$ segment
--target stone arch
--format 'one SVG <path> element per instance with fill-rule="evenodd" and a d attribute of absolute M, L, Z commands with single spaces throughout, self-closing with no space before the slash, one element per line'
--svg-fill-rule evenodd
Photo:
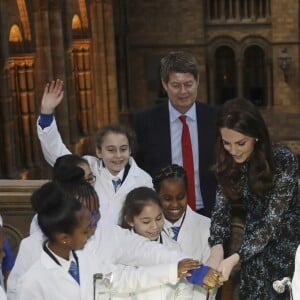
<path fill-rule="evenodd" d="M 12 43 L 21 43 L 23 41 L 23 37 L 19 26 L 17 24 L 13 24 L 10 29 L 9 36 L 9 42 Z"/>
<path fill-rule="evenodd" d="M 77 30 L 82 28 L 82 23 L 80 18 L 78 14 L 75 14 L 72 19 L 72 30 Z"/>
<path fill-rule="evenodd" d="M 220 98 L 220 90 L 218 93 L 217 88 L 216 79 L 218 75 L 218 67 L 215 60 L 217 51 L 222 47 L 226 47 L 233 51 L 235 62 L 238 58 L 239 53 L 238 48 L 238 41 L 230 36 L 220 36 L 215 38 L 210 41 L 206 50 L 207 72 L 207 76 L 208 76 L 207 80 L 209 84 L 208 98 L 210 103 L 216 104 L 220 104 L 223 102 Z M 234 94 L 236 94 L 237 89 L 233 86 Z"/>
<path fill-rule="evenodd" d="M 207 57 L 209 60 L 214 59 L 216 50 L 222 46 L 227 46 L 233 50 L 235 54 L 236 58 L 237 57 L 239 53 L 238 48 L 238 41 L 232 37 L 228 36 L 219 36 L 210 41 L 207 48 Z"/>
<path fill-rule="evenodd" d="M 246 37 L 239 42 L 240 45 L 239 50 L 241 57 L 243 57 L 246 50 L 248 48 L 253 45 L 255 45 L 261 48 L 264 52 L 266 61 L 268 61 L 272 60 L 272 48 L 270 42 L 264 38 L 260 36 L 250 36 Z"/>

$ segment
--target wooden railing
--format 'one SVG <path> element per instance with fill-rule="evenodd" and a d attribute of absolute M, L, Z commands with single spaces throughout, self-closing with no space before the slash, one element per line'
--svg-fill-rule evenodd
<path fill-rule="evenodd" d="M 0 180 L 0 212 L 3 218 L 4 228 L 6 235 L 9 240 L 11 246 L 16 254 L 20 243 L 21 239 L 25 237 L 29 234 L 29 228 L 31 220 L 34 214 L 31 206 L 30 199 L 31 193 L 47 181 L 43 180 Z"/>

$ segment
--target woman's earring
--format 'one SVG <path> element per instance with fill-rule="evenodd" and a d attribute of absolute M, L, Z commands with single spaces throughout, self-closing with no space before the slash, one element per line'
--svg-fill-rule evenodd
<path fill-rule="evenodd" d="M 255 140 L 257 143 L 259 139 L 257 138 Z"/>

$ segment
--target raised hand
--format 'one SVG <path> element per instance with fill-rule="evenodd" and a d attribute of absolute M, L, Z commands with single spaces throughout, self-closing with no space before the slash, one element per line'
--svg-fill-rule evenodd
<path fill-rule="evenodd" d="M 191 270 L 199 268 L 200 264 L 201 263 L 197 260 L 191 259 L 189 258 L 181 260 L 178 264 L 178 278 L 185 278 L 190 276 L 192 274 L 188 273 L 188 270 Z"/>
<path fill-rule="evenodd" d="M 44 114 L 51 114 L 53 113 L 55 108 L 59 105 L 63 98 L 64 93 L 63 90 L 63 81 L 59 79 L 58 78 L 55 82 L 54 79 L 51 83 L 47 83 L 45 87 L 41 103 L 41 113 Z"/>

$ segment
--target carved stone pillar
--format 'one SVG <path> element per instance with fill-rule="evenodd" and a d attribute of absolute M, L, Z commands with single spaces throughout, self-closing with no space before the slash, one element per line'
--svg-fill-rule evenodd
<path fill-rule="evenodd" d="M 115 23 L 117 25 L 115 29 L 116 43 L 116 53 L 118 64 L 117 76 L 118 78 L 118 94 L 120 117 L 120 122 L 128 122 L 131 105 L 130 104 L 130 100 L 128 96 L 129 85 L 128 80 L 128 46 L 127 11 L 127 0 L 114 0 L 114 9 L 115 13 L 114 17 L 116 18 Z"/>
<path fill-rule="evenodd" d="M 273 97 L 272 92 L 273 94 L 272 79 L 272 60 L 270 59 L 269 58 L 266 62 L 266 69 L 267 87 L 267 91 L 266 89 L 267 95 L 266 94 L 267 103 L 267 107 L 270 108 L 273 106 L 273 100 L 272 102 Z"/>
<path fill-rule="evenodd" d="M 236 61 L 237 71 L 236 69 L 237 77 L 237 97 L 243 97 L 244 92 L 243 91 L 243 80 L 244 76 L 243 71 L 243 61 L 240 56 L 238 56 Z"/>
<path fill-rule="evenodd" d="M 209 79 L 209 102 L 212 104 L 218 104 L 216 100 L 216 70 L 215 72 L 216 67 L 215 63 L 212 58 L 211 56 L 210 59 L 208 61 Z"/>
<path fill-rule="evenodd" d="M 72 55 L 72 45 L 73 41 L 72 36 L 72 29 L 71 25 L 72 21 L 73 5 L 73 0 L 66 0 L 64 15 L 64 24 L 63 28 L 64 36 L 64 46 L 65 50 L 64 54 L 65 68 L 65 83 L 64 85 L 67 92 L 67 97 L 64 98 L 65 102 L 68 102 L 68 114 L 69 126 L 70 142 L 73 144 L 77 143 L 79 139 L 79 132 L 78 123 L 77 108 L 75 90 L 75 85 L 73 76 Z M 69 24 L 71 26 L 65 26 Z"/>
<path fill-rule="evenodd" d="M 94 0 L 90 2 L 91 30 L 92 34 L 93 62 L 95 78 L 95 99 L 97 119 L 96 120 L 97 127 L 100 127 L 105 123 L 117 122 L 118 118 L 117 92 L 116 77 L 116 68 L 114 42 L 115 44 L 113 24 L 112 4 L 111 0 L 101 1 Z"/>
<path fill-rule="evenodd" d="M 3 166 L 4 171 L 3 172 L 5 178 L 18 178 L 18 173 L 15 149 L 14 136 L 15 133 L 14 128 L 14 123 L 12 113 L 13 108 L 12 99 L 9 88 L 9 77 L 8 64 L 7 62 L 1 67 L 0 78 L 2 85 L 0 91 L 0 102 L 1 110 L 0 108 L 1 116 L 1 123 L 0 127 L 3 140 L 0 152 L 2 156 L 0 161 Z"/>
<path fill-rule="evenodd" d="M 53 73 L 53 79 L 59 78 L 66 82 L 65 65 L 65 59 L 64 36 L 63 28 L 65 26 L 62 21 L 63 15 L 63 10 L 62 8 L 64 1 L 57 0 L 55 1 L 50 1 L 49 10 L 49 27 L 51 46 L 52 65 Z M 70 140 L 69 131 L 68 108 L 68 92 L 65 88 L 64 93 L 64 99 L 61 103 L 56 110 L 56 116 L 59 125 L 59 129 L 65 143 L 69 144 Z"/>
<path fill-rule="evenodd" d="M 9 73 L 8 69 L 9 49 L 9 40 L 3 40 L 4 36 L 2 36 L 0 47 L 0 78 L 1 82 L 0 95 L 0 136 L 1 140 L 0 155 L 1 155 L 0 162 L 0 167 L 1 177 L 10 178 L 17 178 L 17 168 L 15 156 L 14 134 L 14 130 L 13 117 L 11 113 L 12 109 L 12 99 L 9 88 Z M 9 30 L 6 18 L 0 18 L 1 30 L 4 32 L 9 32 Z"/>

